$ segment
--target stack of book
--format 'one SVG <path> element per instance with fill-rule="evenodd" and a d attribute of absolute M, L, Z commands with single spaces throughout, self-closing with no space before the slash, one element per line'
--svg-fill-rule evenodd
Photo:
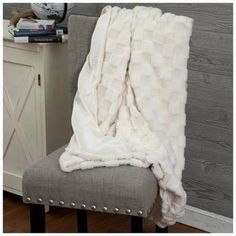
<path fill-rule="evenodd" d="M 55 20 L 45 20 L 37 19 L 25 18 L 21 18 L 18 22 L 16 26 L 17 27 L 9 27 L 9 33 L 14 37 L 14 41 L 17 43 L 41 43 L 45 42 L 49 43 L 50 42 L 64 42 L 65 40 L 65 36 L 68 32 L 66 27 L 60 27 L 55 24 Z"/>

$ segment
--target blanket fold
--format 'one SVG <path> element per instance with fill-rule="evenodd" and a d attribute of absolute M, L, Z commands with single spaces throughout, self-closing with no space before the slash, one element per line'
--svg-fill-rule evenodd
<path fill-rule="evenodd" d="M 133 9 L 106 6 L 97 22 L 92 38 L 90 51 L 78 79 L 78 89 L 74 101 L 72 116 L 72 125 L 74 133 L 65 151 L 60 158 L 60 166 L 63 171 L 68 172 L 75 170 L 106 166 L 131 165 L 146 168 L 150 166 L 157 179 L 160 188 L 159 195 L 161 202 L 161 216 L 150 216 L 161 228 L 175 223 L 178 218 L 183 216 L 186 203 L 186 194 L 182 186 L 182 171 L 184 167 L 185 127 L 186 122 L 185 107 L 187 96 L 187 62 L 189 55 L 189 41 L 191 36 L 193 19 L 183 16 L 179 16 L 169 13 L 162 14 L 161 10 L 156 8 L 138 6 Z"/>

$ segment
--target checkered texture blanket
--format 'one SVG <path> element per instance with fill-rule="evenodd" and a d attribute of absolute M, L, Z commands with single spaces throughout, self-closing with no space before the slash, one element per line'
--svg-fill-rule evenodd
<path fill-rule="evenodd" d="M 160 191 L 161 207 L 160 216 L 154 217 L 157 224 L 161 227 L 174 224 L 178 218 L 183 216 L 186 202 L 186 194 L 182 186 L 182 171 L 184 167 L 185 129 L 186 120 L 185 107 L 187 96 L 187 62 L 189 55 L 189 42 L 192 31 L 193 19 L 183 16 L 179 16 L 169 13 L 162 14 L 161 10 L 157 8 L 138 6 L 131 10 L 107 6 L 103 10 L 95 28 L 91 42 L 91 48 L 78 80 L 78 89 L 74 101 L 72 117 L 72 125 L 74 133 L 69 144 L 60 158 L 60 166 L 63 171 L 68 172 L 79 169 L 85 169 L 103 166 L 107 167 L 123 165 L 131 165 L 145 168 L 150 167 L 158 180 Z"/>

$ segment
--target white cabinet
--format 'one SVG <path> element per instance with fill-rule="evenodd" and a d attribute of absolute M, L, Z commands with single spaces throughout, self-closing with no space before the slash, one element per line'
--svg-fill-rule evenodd
<path fill-rule="evenodd" d="M 4 20 L 3 63 L 3 173 L 3 178 L 4 190 L 12 192 L 21 195 L 22 189 L 22 176 L 26 168 L 33 163 L 45 157 L 50 153 L 68 142 L 70 137 L 70 131 L 69 86 L 67 78 L 67 43 L 39 44 L 15 44 L 7 32 L 7 22 Z"/>

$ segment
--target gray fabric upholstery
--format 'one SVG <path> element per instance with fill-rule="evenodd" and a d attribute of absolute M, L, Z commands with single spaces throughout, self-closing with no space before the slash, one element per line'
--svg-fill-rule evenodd
<path fill-rule="evenodd" d="M 71 15 L 73 16 L 70 16 L 68 25 L 69 31 L 68 39 L 69 61 L 69 67 L 68 74 L 69 72 L 70 90 L 70 97 L 71 109 L 72 111 L 72 106 L 75 94 L 77 90 L 77 84 L 79 73 L 81 70 L 85 61 L 90 48 L 90 43 L 92 34 L 98 18 L 96 17 L 92 17 L 76 15 Z"/>
<path fill-rule="evenodd" d="M 54 200 L 53 206 L 59 206 L 59 201 L 65 201 L 64 207 L 71 207 L 70 203 L 75 202 L 75 208 L 81 208 L 81 204 L 86 204 L 86 209 L 90 209 L 94 203 L 97 207 L 96 211 L 102 211 L 104 206 L 108 208 L 108 212 L 113 212 L 113 208 L 119 208 L 119 214 L 126 214 L 126 208 L 131 209 L 131 215 L 136 215 L 139 210 L 143 212 L 142 216 L 146 217 L 154 202 L 157 194 L 157 180 L 149 169 L 140 168 L 128 166 L 124 166 L 112 168 L 97 168 L 89 170 L 77 171 L 70 173 L 65 173 L 60 170 L 58 159 L 65 148 L 62 147 L 51 154 L 45 159 L 28 168 L 24 174 L 23 179 L 23 201 L 27 203 L 35 203 L 49 205 L 48 200 Z M 90 41 L 97 19 L 96 17 L 78 16 L 70 16 L 69 21 L 69 34 L 68 38 L 69 54 L 69 79 L 71 86 L 70 96 L 72 105 L 77 86 L 77 82 L 79 73 L 84 63 L 90 47 Z M 42 198 L 42 202 L 38 202 L 37 198 Z M 31 200 L 27 201 L 28 196 Z"/>
<path fill-rule="evenodd" d="M 40 161 L 26 170 L 23 177 L 23 201 L 27 203 L 38 203 L 38 198 L 42 198 L 42 202 L 39 204 L 50 205 L 48 200 L 54 200 L 53 206 L 59 206 L 59 201 L 64 201 L 65 203 L 63 207 L 71 207 L 70 203 L 74 201 L 75 205 L 74 208 L 81 208 L 81 204 L 86 204 L 86 209 L 91 210 L 92 204 L 97 206 L 97 211 L 103 211 L 104 206 L 108 208 L 108 212 L 113 212 L 113 208 L 119 208 L 119 214 L 126 214 L 126 209 L 131 209 L 131 215 L 136 215 L 140 209 L 143 213 L 144 218 L 150 210 L 155 200 L 157 191 L 157 184 L 156 179 L 150 170 L 147 169 L 129 166 L 124 166 L 108 168 L 103 167 L 87 170 L 81 170 L 68 173 L 62 172 L 59 166 L 58 158 L 65 148 L 60 148 L 48 156 L 47 158 Z M 31 201 L 27 201 L 27 197 L 31 197 Z"/>

